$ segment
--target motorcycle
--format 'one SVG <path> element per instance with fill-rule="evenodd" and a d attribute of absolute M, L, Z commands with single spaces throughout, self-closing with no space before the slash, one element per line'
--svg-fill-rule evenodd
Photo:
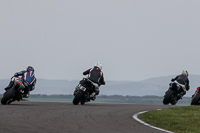
<path fill-rule="evenodd" d="M 199 90 L 200 88 L 198 87 L 194 95 L 192 96 L 191 105 L 200 105 L 200 91 Z"/>
<path fill-rule="evenodd" d="M 11 88 L 4 90 L 6 91 L 3 95 L 2 99 L 1 100 L 1 104 L 5 105 L 8 104 L 9 104 L 17 100 L 18 101 L 20 101 L 22 99 L 22 95 L 24 94 L 25 85 L 24 84 L 28 84 L 26 83 L 23 84 L 22 82 L 22 79 L 21 78 L 13 77 L 12 76 L 11 80 L 14 81 L 14 82 Z"/>
<path fill-rule="evenodd" d="M 171 103 L 171 105 L 177 105 L 175 104 L 179 101 L 178 100 L 182 99 L 182 95 L 181 94 L 182 92 L 186 92 L 186 90 L 185 85 L 183 85 L 177 82 L 178 81 L 174 81 L 170 83 L 169 86 L 170 86 L 168 90 L 166 91 L 164 96 L 163 103 L 165 105 L 169 105 L 167 104 Z"/>
<path fill-rule="evenodd" d="M 93 100 L 95 100 L 91 98 L 90 96 L 94 91 L 95 93 L 95 84 L 87 78 L 83 78 L 80 82 L 76 87 L 75 91 L 74 92 L 74 96 L 73 103 L 74 105 L 78 105 L 80 102 L 82 106 L 83 105 L 86 103 L 84 102 L 88 102 L 92 99 Z"/>

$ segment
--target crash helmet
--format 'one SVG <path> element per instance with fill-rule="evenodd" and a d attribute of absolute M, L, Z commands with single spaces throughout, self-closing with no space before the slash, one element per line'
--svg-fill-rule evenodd
<path fill-rule="evenodd" d="M 189 75 L 187 70 L 183 70 L 182 74 L 188 77 Z"/>
<path fill-rule="evenodd" d="M 33 71 L 34 73 L 34 68 L 32 66 L 28 66 L 27 69 L 27 71 Z"/>
<path fill-rule="evenodd" d="M 102 64 L 99 62 L 97 62 L 97 64 L 96 62 L 94 66 L 100 68 L 98 69 L 102 70 Z"/>

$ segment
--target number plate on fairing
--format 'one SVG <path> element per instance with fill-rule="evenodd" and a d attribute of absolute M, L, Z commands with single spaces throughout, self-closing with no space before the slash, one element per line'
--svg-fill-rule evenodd
<path fill-rule="evenodd" d="M 81 90 L 85 91 L 87 89 L 85 87 L 81 86 L 80 89 Z"/>

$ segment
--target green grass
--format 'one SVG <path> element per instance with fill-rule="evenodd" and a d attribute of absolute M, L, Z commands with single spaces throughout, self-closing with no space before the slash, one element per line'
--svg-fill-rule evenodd
<path fill-rule="evenodd" d="M 172 131 L 179 133 L 200 133 L 200 106 L 185 106 L 181 107 L 177 107 L 160 110 L 156 110 L 150 111 L 146 113 L 140 115 L 139 118 L 147 123 L 148 123 L 157 127 L 158 127 Z"/>

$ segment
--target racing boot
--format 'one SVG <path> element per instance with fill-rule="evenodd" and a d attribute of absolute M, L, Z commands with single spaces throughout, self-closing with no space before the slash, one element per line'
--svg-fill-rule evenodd
<path fill-rule="evenodd" d="M 24 93 L 22 96 L 22 97 L 27 98 L 29 98 L 30 93 L 28 92 L 29 93 Z"/>
<path fill-rule="evenodd" d="M 177 95 L 178 97 L 178 99 L 182 99 L 182 98 L 186 93 L 187 92 L 183 91 Z"/>
<path fill-rule="evenodd" d="M 13 86 L 14 82 L 15 81 L 10 81 L 9 85 L 4 89 L 7 90 L 11 88 Z"/>
<path fill-rule="evenodd" d="M 95 93 L 94 91 L 90 96 L 90 99 L 95 100 L 97 95 L 99 95 L 99 89 L 95 89 Z"/>
<path fill-rule="evenodd" d="M 19 98 L 17 100 L 19 101 L 23 99 L 24 98 L 28 98 L 30 93 L 28 92 L 29 93 L 24 93 L 17 97 Z"/>
<path fill-rule="evenodd" d="M 27 98 L 29 97 L 30 92 L 28 88 L 26 88 L 22 91 L 25 91 L 22 93 L 22 97 Z"/>
<path fill-rule="evenodd" d="M 90 99 L 94 101 L 96 98 L 96 93 L 94 92 L 90 95 Z"/>

